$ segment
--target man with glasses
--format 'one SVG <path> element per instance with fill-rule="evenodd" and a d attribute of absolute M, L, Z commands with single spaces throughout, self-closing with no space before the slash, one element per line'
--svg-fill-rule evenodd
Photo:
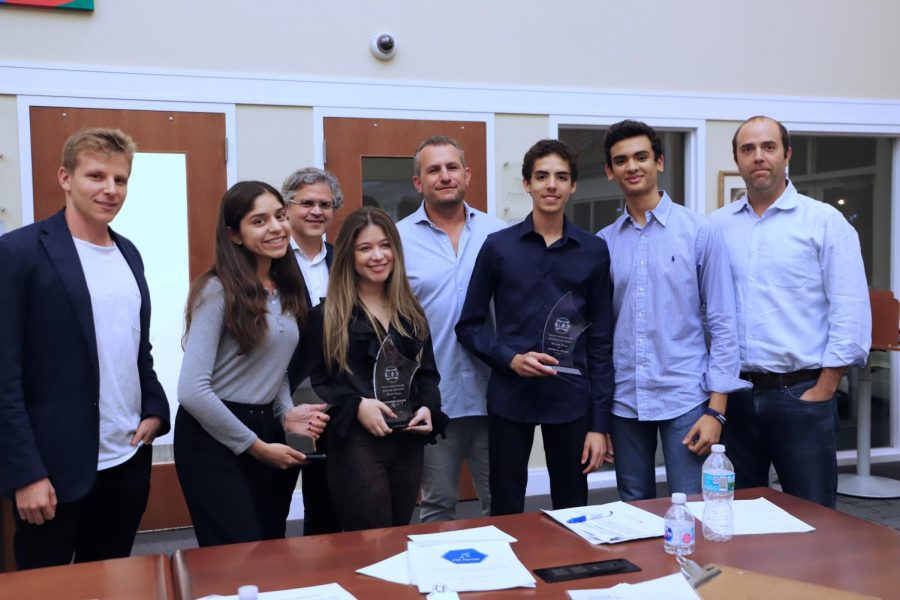
<path fill-rule="evenodd" d="M 312 167 L 297 170 L 286 178 L 282 186 L 282 194 L 286 202 L 291 231 L 291 247 L 303 275 L 307 291 L 308 308 L 318 305 L 326 295 L 333 252 L 332 245 L 324 241 L 324 235 L 333 220 L 335 211 L 342 205 L 343 197 L 337 178 L 330 172 Z M 304 535 L 312 535 L 338 532 L 342 530 L 329 493 L 324 462 L 318 461 L 304 466 L 302 470 L 302 490 L 304 506 Z M 311 410 L 325 409 L 307 382 L 304 366 L 297 363 L 300 352 L 297 352 L 289 368 L 290 385 L 294 393 L 294 405 L 307 404 Z M 319 437 L 318 447 L 324 447 L 324 438 Z"/>
<path fill-rule="evenodd" d="M 282 194 L 288 205 L 287 212 L 292 232 L 291 247 L 302 272 L 307 288 L 309 308 L 317 306 L 327 293 L 328 275 L 332 257 L 332 246 L 324 241 L 324 235 L 333 220 L 335 210 L 342 206 L 343 198 L 337 178 L 331 173 L 311 166 L 296 171 L 287 178 L 282 187 Z"/>

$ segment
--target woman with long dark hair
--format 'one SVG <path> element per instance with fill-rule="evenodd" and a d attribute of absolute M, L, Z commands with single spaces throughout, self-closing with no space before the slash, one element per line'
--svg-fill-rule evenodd
<path fill-rule="evenodd" d="M 396 228 L 384 210 L 365 206 L 346 217 L 337 236 L 326 301 L 311 311 L 304 339 L 312 368 L 311 381 L 316 392 L 328 405 L 331 418 L 327 447 L 328 485 L 344 530 L 356 530 L 409 524 L 421 480 L 424 445 L 442 431 L 448 418 L 440 411 L 439 375 L 436 369 L 427 320 L 406 279 L 402 249 Z M 388 336 L 402 355 L 419 363 L 411 388 L 412 418 L 405 427 L 393 429 L 387 424 L 397 416 L 387 405 L 375 398 L 372 374 L 380 347 Z"/>
<path fill-rule="evenodd" d="M 177 472 L 192 519 L 199 545 L 204 546 L 284 537 L 285 524 L 299 468 L 306 456 L 285 444 L 284 420 L 292 408 L 286 371 L 307 311 L 303 278 L 293 257 L 287 253 L 289 238 L 284 202 L 278 191 L 264 182 L 246 181 L 235 184 L 223 197 L 217 222 L 214 264 L 192 284 L 186 308 L 183 361 L 178 386 L 179 407 L 176 419 L 174 446 Z M 314 438 L 322 427 L 306 424 L 307 434 Z"/>

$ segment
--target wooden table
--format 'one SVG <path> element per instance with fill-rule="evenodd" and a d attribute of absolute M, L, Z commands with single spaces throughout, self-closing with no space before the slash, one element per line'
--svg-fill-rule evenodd
<path fill-rule="evenodd" d="M 407 534 L 432 532 L 493 524 L 519 540 L 512 549 L 528 569 L 623 557 L 641 566 L 643 572 L 594 578 L 549 585 L 537 578 L 537 588 L 465 594 L 465 598 L 562 598 L 566 589 L 609 587 L 620 582 L 633 583 L 678 572 L 676 561 L 664 552 L 661 538 L 611 545 L 592 546 L 540 513 L 528 513 L 520 515 L 473 519 L 440 524 L 431 524 L 178 551 L 173 558 L 173 575 L 178 596 L 185 600 L 212 594 L 234 594 L 241 584 L 255 584 L 265 591 L 337 582 L 360 600 L 375 598 L 423 598 L 414 587 L 397 585 L 355 573 L 356 569 L 376 562 L 406 549 Z M 712 562 L 893 599 L 900 593 L 900 532 L 855 518 L 767 488 L 738 491 L 737 498 L 765 497 L 816 528 L 816 532 L 735 537 L 730 543 L 718 544 L 699 539 L 693 558 L 703 565 Z M 670 503 L 667 498 L 635 503 L 661 516 Z"/>
<path fill-rule="evenodd" d="M 19 600 L 58 600 L 96 598 L 106 600 L 120 599 L 125 600 L 171 600 L 176 598 L 173 588 L 169 557 L 162 555 L 152 555 L 66 565 L 0 574 L 0 597 Z"/>

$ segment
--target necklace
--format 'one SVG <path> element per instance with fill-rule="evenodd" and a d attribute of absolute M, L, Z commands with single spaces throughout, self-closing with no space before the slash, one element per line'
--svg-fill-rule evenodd
<path fill-rule="evenodd" d="M 269 307 L 269 312 L 275 315 L 279 333 L 280 332 L 284 332 L 283 315 L 279 303 L 279 293 L 277 288 L 273 288 L 271 291 L 267 289 L 267 300 Z"/>

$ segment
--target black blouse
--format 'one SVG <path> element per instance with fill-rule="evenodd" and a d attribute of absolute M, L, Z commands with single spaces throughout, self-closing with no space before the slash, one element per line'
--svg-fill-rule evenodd
<path fill-rule="evenodd" d="M 351 426 L 357 422 L 357 410 L 362 397 L 374 398 L 373 373 L 381 342 L 370 321 L 362 311 L 355 307 L 349 328 L 347 363 L 353 373 L 338 372 L 337 365 L 333 365 L 333 374 L 327 370 L 323 353 L 324 301 L 310 311 L 301 339 L 304 370 L 308 370 L 312 386 L 321 399 L 330 405 L 328 412 L 331 418 L 327 430 L 341 437 L 346 436 Z M 433 429 L 429 436 L 423 436 L 423 441 L 433 441 L 436 436 L 442 433 L 449 418 L 441 410 L 441 399 L 438 386 L 440 378 L 435 362 L 430 334 L 422 341 L 404 336 L 391 325 L 388 332 L 399 352 L 411 360 L 419 359 L 420 365 L 414 376 L 410 392 L 410 400 L 414 411 L 424 405 L 430 409 Z"/>

